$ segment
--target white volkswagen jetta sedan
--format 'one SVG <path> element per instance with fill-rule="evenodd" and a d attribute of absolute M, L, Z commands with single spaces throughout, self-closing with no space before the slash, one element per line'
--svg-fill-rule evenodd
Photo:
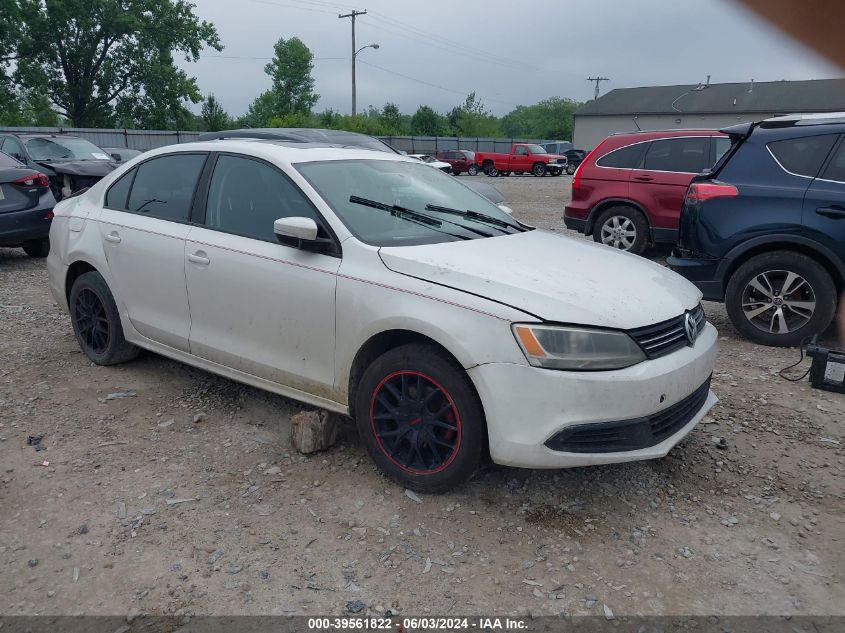
<path fill-rule="evenodd" d="M 156 149 L 124 164 L 86 192 L 57 205 L 50 237 L 49 277 L 52 294 L 69 312 L 77 339 L 86 356 L 102 366 L 128 361 L 142 348 L 248 384 L 353 417 L 372 458 L 384 473 L 420 491 L 442 491 L 468 478 L 488 454 L 497 463 L 523 467 L 558 468 L 662 457 L 690 431 L 717 400 L 709 389 L 716 348 L 717 330 L 705 321 L 697 288 L 666 268 L 616 249 L 528 227 L 451 177 L 410 158 L 367 150 L 261 140 L 216 140 Z"/>

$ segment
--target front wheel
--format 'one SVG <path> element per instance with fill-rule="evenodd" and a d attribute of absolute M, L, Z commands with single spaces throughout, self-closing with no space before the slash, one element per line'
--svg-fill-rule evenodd
<path fill-rule="evenodd" d="M 477 175 L 479 170 L 477 165 L 473 164 L 474 165 L 469 166 L 467 172 L 469 176 L 475 176 Z"/>
<path fill-rule="evenodd" d="M 389 351 L 374 361 L 364 373 L 358 387 L 355 402 L 355 417 L 359 434 L 379 469 L 397 482 L 420 492 L 441 493 L 469 479 L 478 467 L 486 450 L 486 425 L 481 404 L 464 370 L 436 348 L 425 344 L 409 344 Z"/>
<path fill-rule="evenodd" d="M 807 337 L 824 331 L 832 322 L 836 307 L 836 288 L 828 272 L 815 259 L 790 251 L 776 251 L 754 256 L 739 267 L 731 277 L 726 288 L 726 308 L 733 325 L 745 336 L 755 342 L 771 346 L 798 346 Z"/>
<path fill-rule="evenodd" d="M 33 240 L 24 244 L 22 247 L 27 255 L 32 258 L 43 258 L 49 256 L 50 247 L 49 238 L 41 238 L 43 239 Z"/>
<path fill-rule="evenodd" d="M 532 171 L 533 175 L 539 177 L 545 176 L 547 172 L 547 166 L 543 163 L 537 163 L 533 166 Z"/>
<path fill-rule="evenodd" d="M 116 304 L 107 284 L 100 273 L 92 271 L 79 276 L 73 283 L 69 297 L 69 305 L 73 329 L 81 349 L 90 360 L 99 365 L 111 365 L 129 361 L 137 356 L 141 350 L 125 340 Z"/>
<path fill-rule="evenodd" d="M 596 220 L 593 231 L 594 241 L 625 251 L 635 254 L 641 254 L 647 245 L 648 235 L 648 223 L 640 212 L 629 206 L 615 206 L 604 211 Z"/>

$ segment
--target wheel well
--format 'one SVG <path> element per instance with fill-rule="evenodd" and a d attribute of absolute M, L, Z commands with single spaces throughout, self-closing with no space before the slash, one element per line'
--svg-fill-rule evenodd
<path fill-rule="evenodd" d="M 486 166 L 489 165 L 493 165 L 494 163 L 494 161 L 493 160 L 488 158 L 483 160 L 482 165 Z"/>
<path fill-rule="evenodd" d="M 835 265 L 826 257 L 808 245 L 792 242 L 770 242 L 753 247 L 731 261 L 722 278 L 725 289 L 730 279 L 738 268 L 752 257 L 761 254 L 774 251 L 789 251 L 805 255 L 818 263 L 826 270 L 833 280 L 839 294 L 845 289 L 845 280 Z"/>
<path fill-rule="evenodd" d="M 585 232 L 586 236 L 592 233 L 595 221 L 601 213 L 610 208 L 616 206 L 628 207 L 636 211 L 642 216 L 651 231 L 651 224 L 647 215 L 641 207 L 631 201 L 623 200 L 608 200 L 600 203 L 594 207 L 589 216 Z"/>
<path fill-rule="evenodd" d="M 460 362 L 448 350 L 433 339 L 413 331 L 396 329 L 382 332 L 373 336 L 363 344 L 357 353 L 350 368 L 348 394 L 348 400 L 351 413 L 354 413 L 354 406 L 358 384 L 363 374 L 373 361 L 380 356 L 390 350 L 411 343 L 425 343 L 435 347 L 457 366 L 463 368 Z"/>
<path fill-rule="evenodd" d="M 78 277 L 88 272 L 96 272 L 96 268 L 84 261 L 77 261 L 70 265 L 65 282 L 65 295 L 69 302 L 70 292 L 73 284 Z"/>

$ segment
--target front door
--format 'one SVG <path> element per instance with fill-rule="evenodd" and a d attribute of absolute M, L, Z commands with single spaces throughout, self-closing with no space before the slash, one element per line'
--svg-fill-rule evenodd
<path fill-rule="evenodd" d="M 302 191 L 281 171 L 265 162 L 237 155 L 221 154 L 217 159 L 208 188 L 204 225 L 194 227 L 188 237 L 186 251 L 186 278 L 192 322 L 190 344 L 193 355 L 308 393 L 331 399 L 334 382 L 335 316 L 336 274 L 341 262 L 340 256 L 309 252 L 279 243 L 273 229 L 274 220 L 284 217 L 310 217 L 324 228 L 322 219 Z"/>
<path fill-rule="evenodd" d="M 185 281 L 185 239 L 190 229 L 188 222 L 194 195 L 207 155 L 203 153 L 166 155 L 146 161 L 117 180 L 107 192 L 105 207 L 99 217 L 101 237 L 116 297 L 123 306 L 134 328 L 142 335 L 154 341 L 187 352 L 190 319 Z"/>

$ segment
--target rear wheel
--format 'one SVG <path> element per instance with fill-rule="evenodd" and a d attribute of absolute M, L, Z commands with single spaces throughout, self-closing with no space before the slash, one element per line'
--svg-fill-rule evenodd
<path fill-rule="evenodd" d="M 488 176 L 492 177 L 496 177 L 499 175 L 499 171 L 494 165 L 490 165 L 487 169 L 486 172 Z"/>
<path fill-rule="evenodd" d="M 788 251 L 776 251 L 754 256 L 739 267 L 731 277 L 726 289 L 726 309 L 733 324 L 744 336 L 756 342 L 771 346 L 797 346 L 808 336 L 823 332 L 832 322 L 836 307 L 836 288 L 828 272 L 816 261 L 804 255 Z"/>
<path fill-rule="evenodd" d="M 532 170 L 533 175 L 539 177 L 545 176 L 547 172 L 547 166 L 543 163 L 534 163 Z"/>
<path fill-rule="evenodd" d="M 359 434 L 379 469 L 393 479 L 410 488 L 423 492 L 437 493 L 445 491 L 469 479 L 480 464 L 486 448 L 485 422 L 481 404 L 464 370 L 432 346 L 424 344 L 410 344 L 389 351 L 374 361 L 364 373 L 358 387 L 355 405 L 355 416 Z"/>
<path fill-rule="evenodd" d="M 569 175 L 573 175 L 575 172 L 577 168 L 575 165 L 567 165 L 566 169 L 566 173 Z"/>
<path fill-rule="evenodd" d="M 472 176 L 476 176 L 477 175 L 479 170 L 477 165 L 474 164 L 470 166 L 469 167 L 467 171 L 468 175 Z"/>
<path fill-rule="evenodd" d="M 593 237 L 595 241 L 618 249 L 636 254 L 641 254 L 647 245 L 648 233 L 648 223 L 640 212 L 630 206 L 614 206 L 604 211 L 596 220 L 593 231 Z"/>
<path fill-rule="evenodd" d="M 49 256 L 50 247 L 49 238 L 41 238 L 43 239 L 29 241 L 22 246 L 23 249 L 28 256 L 34 258 L 43 258 Z"/>
<path fill-rule="evenodd" d="M 73 328 L 78 342 L 82 350 L 90 360 L 99 365 L 113 365 L 131 360 L 139 354 L 140 349 L 125 340 L 116 304 L 107 284 L 100 273 L 91 271 L 80 276 L 74 281 L 69 298 L 69 304 Z"/>

